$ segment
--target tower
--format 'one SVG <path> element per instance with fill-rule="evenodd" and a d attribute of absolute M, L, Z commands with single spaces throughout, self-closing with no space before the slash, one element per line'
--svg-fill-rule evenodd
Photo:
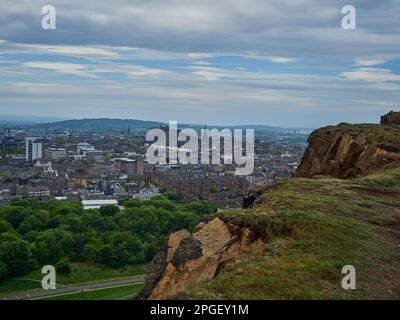
<path fill-rule="evenodd" d="M 26 161 L 29 162 L 42 158 L 42 141 L 41 141 L 37 138 L 31 137 L 27 137 L 26 140 Z"/>

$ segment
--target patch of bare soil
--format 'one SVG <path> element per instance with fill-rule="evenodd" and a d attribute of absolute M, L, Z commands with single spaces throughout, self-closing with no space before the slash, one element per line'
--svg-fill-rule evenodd
<path fill-rule="evenodd" d="M 383 190 L 367 188 L 361 187 L 353 186 L 349 188 L 349 189 L 363 195 L 368 196 L 372 196 L 374 197 L 387 199 L 400 200 L 400 194 L 398 193 L 390 192 Z"/>

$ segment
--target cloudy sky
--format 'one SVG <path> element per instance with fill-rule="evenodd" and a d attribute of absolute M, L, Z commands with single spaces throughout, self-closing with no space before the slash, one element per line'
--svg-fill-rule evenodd
<path fill-rule="evenodd" d="M 44 116 L 62 118 L 105 117 L 216 124 L 264 124 L 284 126 L 318 126 L 340 122 L 377 122 L 380 114 L 400 107 L 400 2 L 396 0 L 360 0 L 342 1 L 324 0 L 112 0 L 62 0 L 42 1 L 20 0 L 0 0 L 0 115 Z M 351 3 L 357 10 L 357 30 L 345 30 L 341 28 L 341 7 Z M 42 7 L 50 3 L 57 9 L 57 30 L 42 30 Z"/>

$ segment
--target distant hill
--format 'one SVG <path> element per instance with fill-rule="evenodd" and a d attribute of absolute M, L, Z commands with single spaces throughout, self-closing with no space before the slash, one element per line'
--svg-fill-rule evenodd
<path fill-rule="evenodd" d="M 79 130 L 94 131 L 118 130 L 122 128 L 128 128 L 128 126 L 132 129 L 146 129 L 168 125 L 165 123 L 154 121 L 148 121 L 132 119 L 120 119 L 98 118 L 94 119 L 80 119 L 51 122 L 37 124 L 33 124 L 33 127 L 40 129 L 54 131 L 62 131 L 66 130 L 73 131 Z M 287 132 L 295 130 L 304 130 L 300 128 L 286 128 L 263 125 L 250 125 L 228 126 L 222 126 L 208 125 L 207 128 L 216 128 L 220 130 L 223 128 L 227 128 L 234 129 L 232 128 L 243 129 L 253 129 L 257 131 L 270 132 Z M 192 124 L 178 123 L 179 128 L 191 128 L 198 130 L 204 128 L 204 125 L 196 124 Z"/>
<path fill-rule="evenodd" d="M 70 130 L 74 131 L 78 130 L 97 131 L 118 130 L 122 128 L 126 129 L 126 128 L 130 127 L 130 129 L 148 129 L 154 127 L 158 127 L 161 125 L 165 125 L 164 123 L 152 121 L 147 121 L 132 119 L 118 119 L 100 118 L 95 119 L 86 119 L 68 120 L 55 122 L 36 124 L 35 127 L 40 128 L 46 130 Z"/>
<path fill-rule="evenodd" d="M 6 115 L 0 114 L 0 123 L 7 123 L 12 126 L 19 125 L 34 124 L 48 122 L 52 122 L 65 120 L 65 118 L 61 118 L 48 116 L 33 116 L 29 115 L 25 116 L 21 115 Z"/>
<path fill-rule="evenodd" d="M 299 128 L 294 129 L 292 128 L 286 128 L 278 127 L 263 125 L 210 125 L 206 125 L 207 129 L 216 129 L 221 130 L 225 128 L 230 129 L 240 129 L 244 130 L 249 129 L 254 129 L 255 131 L 262 132 L 287 132 L 295 130 L 299 130 Z M 192 128 L 196 130 L 200 130 L 205 128 L 205 126 L 205 125 L 195 124 L 184 124 L 178 123 L 178 127 L 181 128 Z"/>

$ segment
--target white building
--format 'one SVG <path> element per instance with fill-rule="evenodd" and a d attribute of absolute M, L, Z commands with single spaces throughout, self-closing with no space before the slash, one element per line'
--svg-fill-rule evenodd
<path fill-rule="evenodd" d="M 83 207 L 85 210 L 90 209 L 98 209 L 102 207 L 100 206 L 113 205 L 118 206 L 118 201 L 115 199 L 109 199 L 107 200 L 82 200 L 82 203 Z"/>
<path fill-rule="evenodd" d="M 37 138 L 31 137 L 27 137 L 26 140 L 26 155 L 25 157 L 26 161 L 31 162 L 35 160 L 43 158 L 42 157 L 42 142 Z"/>
<path fill-rule="evenodd" d="M 67 152 L 65 148 L 50 148 L 46 150 L 45 151 L 45 158 L 49 160 L 59 160 L 66 159 L 67 155 Z"/>
<path fill-rule="evenodd" d="M 91 145 L 89 143 L 83 142 L 77 144 L 77 153 L 78 155 L 82 155 L 87 156 L 85 155 L 89 152 L 95 151 L 95 148 Z"/>
<path fill-rule="evenodd" d="M 150 187 L 145 189 L 141 189 L 139 193 L 134 193 L 131 198 L 143 200 L 148 200 L 154 197 L 160 196 L 162 195 L 157 187 L 153 186 Z"/>

